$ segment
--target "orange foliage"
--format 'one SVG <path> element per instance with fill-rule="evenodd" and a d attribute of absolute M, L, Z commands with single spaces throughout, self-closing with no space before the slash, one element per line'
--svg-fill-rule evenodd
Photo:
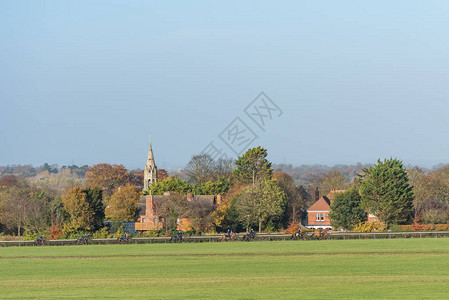
<path fill-rule="evenodd" d="M 54 240 L 57 239 L 63 235 L 62 228 L 59 223 L 55 223 L 54 225 L 50 227 L 50 239 Z"/>
<path fill-rule="evenodd" d="M 168 178 L 169 177 L 168 172 L 164 169 L 158 169 L 157 172 L 157 180 L 160 182 Z"/>
<path fill-rule="evenodd" d="M 297 232 L 300 227 L 300 223 L 298 222 L 292 221 L 294 222 L 291 222 L 285 230 L 284 232 L 287 234 L 292 234 Z"/>
<path fill-rule="evenodd" d="M 214 212 L 213 211 L 214 224 L 218 226 L 221 226 L 222 222 L 227 218 L 227 212 L 230 207 L 232 199 L 236 196 L 241 193 L 241 191 L 248 185 L 239 183 L 233 183 L 228 191 L 223 195 L 222 196 L 222 200 L 220 204 Z"/>
<path fill-rule="evenodd" d="M 110 197 L 116 188 L 123 186 L 129 181 L 129 176 L 126 168 L 122 165 L 112 165 L 104 163 L 95 165 L 87 170 L 85 177 L 86 181 L 86 185 L 89 187 L 101 187 L 105 196 Z"/>

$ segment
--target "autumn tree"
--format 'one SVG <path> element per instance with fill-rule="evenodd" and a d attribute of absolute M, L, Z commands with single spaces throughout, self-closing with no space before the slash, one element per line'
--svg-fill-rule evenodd
<path fill-rule="evenodd" d="M 195 228 L 199 228 L 200 231 L 205 232 L 209 230 L 212 224 L 214 216 L 212 214 L 216 205 L 208 199 L 204 197 L 199 196 L 195 196 L 188 205 L 188 208 L 185 216 L 191 219 L 192 224 Z"/>
<path fill-rule="evenodd" d="M 371 213 L 377 216 L 379 220 L 387 224 L 402 224 L 411 222 L 413 215 L 413 206 L 414 194 L 413 189 L 410 185 L 407 173 L 401 161 L 393 158 L 382 161 L 379 159 L 377 164 L 372 167 L 363 170 L 363 174 L 359 177 L 362 206 Z"/>
<path fill-rule="evenodd" d="M 91 230 L 92 226 L 94 213 L 86 198 L 88 197 L 81 187 L 74 187 L 66 192 L 62 197 L 62 201 L 63 207 L 65 211 L 68 215 L 68 221 L 64 225 L 64 232 L 75 232 L 81 230 Z"/>
<path fill-rule="evenodd" d="M 45 223 L 46 211 L 45 212 L 46 204 L 44 201 L 39 201 L 41 195 L 36 194 L 39 190 L 33 189 L 27 182 L 21 181 L 7 188 L 2 188 L 0 191 L 0 221 L 8 227 L 17 230 L 17 235 L 20 236 L 25 229 L 34 230 L 37 226 L 39 229 L 46 226 L 39 226 L 43 223 Z"/>
<path fill-rule="evenodd" d="M 285 201 L 285 193 L 278 187 L 274 181 L 261 181 L 255 183 L 255 184 L 247 187 L 236 199 L 236 207 L 241 221 L 246 224 L 247 228 L 253 224 L 258 224 L 259 228 L 259 232 L 261 232 L 263 223 L 267 221 L 270 218 L 280 217 L 284 211 Z"/>
<path fill-rule="evenodd" d="M 128 182 L 129 184 L 134 186 L 141 190 L 144 188 L 144 171 L 142 170 L 130 170 L 128 174 Z"/>
<path fill-rule="evenodd" d="M 16 176 L 12 175 L 7 175 L 0 178 L 0 188 L 4 187 L 8 187 L 13 186 L 19 183 L 19 182 Z"/>
<path fill-rule="evenodd" d="M 159 181 L 163 181 L 169 177 L 169 176 L 168 172 L 164 169 L 157 169 L 157 180 Z"/>
<path fill-rule="evenodd" d="M 415 208 L 415 214 L 416 218 L 424 223 L 430 224 L 445 223 L 449 222 L 449 165 L 432 172 L 424 172 L 423 170 L 415 168 L 407 171 L 411 184 L 414 190 L 415 198 L 413 203 Z"/>
<path fill-rule="evenodd" d="M 329 216 L 331 220 L 331 225 L 336 228 L 342 227 L 344 229 L 349 230 L 361 222 L 367 221 L 367 214 L 361 204 L 361 197 L 357 189 L 351 189 L 343 193 L 339 193 L 335 194 L 335 198 L 331 204 Z"/>
<path fill-rule="evenodd" d="M 241 182 L 246 183 L 250 183 L 254 184 L 257 182 L 265 180 L 271 180 L 273 171 L 271 167 L 271 163 L 266 158 L 267 154 L 268 154 L 267 150 L 258 145 L 258 147 L 250 149 L 236 160 L 235 163 L 236 167 L 233 171 L 233 175 Z"/>
<path fill-rule="evenodd" d="M 198 155 L 194 155 L 187 164 L 184 169 L 184 172 L 187 177 L 187 181 L 192 184 L 199 184 L 215 179 L 216 175 L 215 170 L 215 162 L 213 158 L 208 154 L 200 154 Z"/>
<path fill-rule="evenodd" d="M 297 187 L 293 180 L 287 173 L 283 172 L 274 172 L 273 177 L 276 183 L 281 189 L 284 193 L 286 197 L 286 209 L 285 213 L 289 223 L 293 222 L 297 222 L 300 220 L 300 216 L 301 210 L 305 205 L 308 195 L 306 191 L 303 187 Z"/>
<path fill-rule="evenodd" d="M 328 172 L 322 176 L 314 180 L 316 186 L 318 186 L 321 193 L 324 195 L 328 194 L 331 190 L 340 190 L 345 188 L 345 187 L 348 183 L 348 179 L 343 175 L 341 171 L 330 171 Z"/>
<path fill-rule="evenodd" d="M 188 206 L 188 201 L 185 194 L 177 192 L 173 192 L 166 198 L 156 198 L 155 201 L 156 210 L 159 216 L 163 217 L 165 221 L 165 230 L 176 230 L 177 226 L 177 219 L 184 215 Z"/>
<path fill-rule="evenodd" d="M 139 199 L 141 194 L 138 188 L 131 185 L 127 185 L 115 191 L 111 197 L 107 211 L 108 216 L 115 221 L 135 221 L 136 217 L 136 210 Z"/>
<path fill-rule="evenodd" d="M 218 206 L 213 213 L 213 222 L 216 227 L 224 229 L 225 228 L 232 228 L 236 230 L 235 224 L 240 221 L 238 219 L 238 214 L 235 208 L 235 202 L 231 201 L 236 198 L 246 187 L 246 185 L 239 183 L 235 183 L 230 186 L 228 191 L 222 196 L 221 202 Z M 234 204 L 231 208 L 231 206 L 234 202 Z"/>
<path fill-rule="evenodd" d="M 125 185 L 129 182 L 129 178 L 128 173 L 126 169 L 123 165 L 113 165 L 102 163 L 89 168 L 86 173 L 85 178 L 87 187 L 101 187 L 103 191 L 103 195 L 108 198 L 111 196 L 115 189 Z"/>

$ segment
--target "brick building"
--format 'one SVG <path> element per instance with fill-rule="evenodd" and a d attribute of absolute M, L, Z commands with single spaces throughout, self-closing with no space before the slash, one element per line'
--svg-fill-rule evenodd
<path fill-rule="evenodd" d="M 305 227 L 312 228 L 332 229 L 329 216 L 330 210 L 330 206 L 333 200 L 334 200 L 335 194 L 344 192 L 344 190 L 333 190 L 328 194 L 320 198 L 311 206 L 307 209 L 308 225 Z"/>

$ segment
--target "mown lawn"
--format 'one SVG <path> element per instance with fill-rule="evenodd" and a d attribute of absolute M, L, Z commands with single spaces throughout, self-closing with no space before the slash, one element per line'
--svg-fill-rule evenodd
<path fill-rule="evenodd" d="M 0 248 L 0 298 L 171 298 L 206 298 L 227 299 L 231 298 L 294 299 L 378 298 L 437 299 L 449 298 L 449 239 L 397 239 L 387 240 L 303 241 L 210 243 L 84 246 Z"/>

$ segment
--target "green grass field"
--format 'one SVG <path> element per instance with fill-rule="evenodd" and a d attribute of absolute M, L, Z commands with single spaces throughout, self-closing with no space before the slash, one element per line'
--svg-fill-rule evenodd
<path fill-rule="evenodd" d="M 421 239 L 349 240 L 255 242 L 166 244 L 45 247 L 22 247 L 0 248 L 0 298 L 157 298 L 207 298 L 226 299 L 230 298 L 287 299 L 384 298 L 431 299 L 449 299 L 449 239 Z"/>

